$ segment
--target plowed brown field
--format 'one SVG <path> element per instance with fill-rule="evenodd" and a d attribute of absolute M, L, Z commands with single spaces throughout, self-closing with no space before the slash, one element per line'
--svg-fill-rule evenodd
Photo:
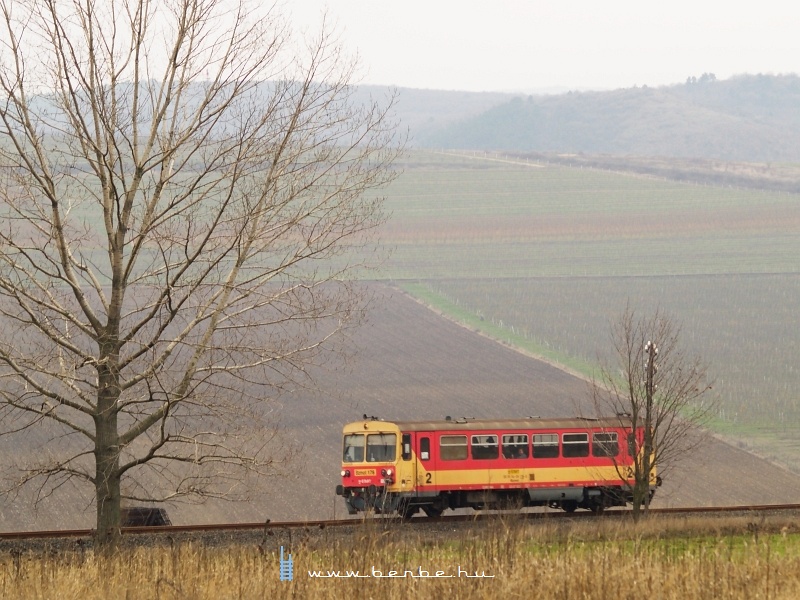
<path fill-rule="evenodd" d="M 367 323 L 354 334 L 352 343 L 356 353 L 348 362 L 317 371 L 319 393 L 300 392 L 282 399 L 282 421 L 289 435 L 305 446 L 300 459 L 290 465 L 290 476 L 260 481 L 253 486 L 249 503 L 214 501 L 201 505 L 178 505 L 166 508 L 174 524 L 275 521 L 345 516 L 342 503 L 333 490 L 338 481 L 341 426 L 365 413 L 388 419 L 418 419 L 441 418 L 446 415 L 484 417 L 563 416 L 576 414 L 590 393 L 587 382 L 454 324 L 390 287 L 375 285 L 376 298 Z M 669 474 L 655 501 L 661 507 L 800 502 L 800 477 L 715 439 Z M 0 503 L 0 531 L 60 528 L 91 528 L 95 511 L 86 497 L 64 487 L 57 496 L 44 501 L 35 512 L 27 495 Z M 30 435 L 16 444 L 31 444 L 27 451 L 37 452 L 43 442 Z"/>

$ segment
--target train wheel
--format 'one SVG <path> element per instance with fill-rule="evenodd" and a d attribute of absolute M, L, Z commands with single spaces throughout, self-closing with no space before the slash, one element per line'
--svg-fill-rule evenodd
<path fill-rule="evenodd" d="M 574 513 L 578 507 L 578 502 L 573 500 L 567 500 L 562 503 L 562 509 L 568 513 Z"/>
<path fill-rule="evenodd" d="M 401 504 L 398 509 L 398 514 L 405 520 L 410 519 L 419 511 L 419 506 L 405 504 Z"/>
<path fill-rule="evenodd" d="M 426 505 L 422 507 L 425 514 L 429 517 L 433 518 L 437 518 L 441 516 L 443 509 L 441 509 L 432 505 Z"/>
<path fill-rule="evenodd" d="M 601 502 L 596 502 L 598 503 L 593 503 L 590 508 L 591 511 L 595 514 L 599 515 L 603 513 L 605 508 L 604 504 Z"/>

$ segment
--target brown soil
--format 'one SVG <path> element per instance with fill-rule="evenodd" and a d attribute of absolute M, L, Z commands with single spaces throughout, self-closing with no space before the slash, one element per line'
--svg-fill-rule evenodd
<path fill-rule="evenodd" d="M 282 421 L 289 435 L 305 446 L 301 458 L 290 465 L 290 476 L 261 480 L 252 486 L 250 502 L 233 503 L 212 500 L 202 505 L 179 505 L 166 507 L 173 524 L 251 522 L 344 517 L 343 501 L 333 493 L 339 478 L 340 433 L 344 423 L 358 419 L 365 413 L 387 419 L 424 419 L 454 416 L 507 418 L 537 415 L 545 417 L 576 415 L 590 394 L 587 382 L 450 322 L 394 289 L 375 285 L 376 298 L 367 324 L 354 333 L 351 343 L 357 354 L 345 363 L 331 364 L 315 373 L 320 389 L 315 393 L 303 391 L 282 399 Z M 800 496 L 800 477 L 714 438 L 665 477 L 665 483 L 657 495 L 655 505 L 665 507 L 784 503 L 796 502 Z M 58 496 L 45 500 L 35 512 L 27 495 L 0 502 L 0 531 L 61 528 L 72 529 L 92 527 L 94 508 L 78 491 L 63 487 Z M 31 451 L 36 451 L 42 440 L 31 440 Z"/>

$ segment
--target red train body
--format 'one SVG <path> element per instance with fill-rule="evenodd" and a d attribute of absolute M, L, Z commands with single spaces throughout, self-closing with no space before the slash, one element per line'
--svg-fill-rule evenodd
<path fill-rule="evenodd" d="M 430 515 L 439 515 L 446 509 L 470 508 L 478 509 L 535 506 L 548 506 L 572 512 L 580 507 L 598 512 L 609 506 L 622 506 L 631 501 L 632 469 L 637 448 L 642 448 L 643 429 L 634 430 L 627 416 L 602 419 L 587 418 L 491 420 L 457 419 L 416 422 L 395 422 L 367 419 L 345 425 L 343 433 L 342 485 L 337 486 L 337 494 L 344 497 L 348 511 L 352 514 L 364 511 L 395 512 L 407 517 L 421 510 Z M 660 481 L 653 471 L 650 483 L 651 497 Z"/>

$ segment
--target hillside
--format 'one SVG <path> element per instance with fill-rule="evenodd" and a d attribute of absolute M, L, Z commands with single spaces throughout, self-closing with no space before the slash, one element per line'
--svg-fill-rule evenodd
<path fill-rule="evenodd" d="M 211 499 L 204 504 L 173 504 L 166 507 L 173 524 L 189 524 L 317 519 L 345 516 L 342 500 L 333 493 L 339 481 L 342 425 L 366 413 L 388 419 L 442 418 L 446 415 L 506 418 L 533 415 L 548 417 L 577 414 L 589 399 L 587 382 L 457 325 L 386 285 L 370 284 L 375 296 L 367 325 L 356 331 L 351 341 L 355 354 L 349 362 L 329 364 L 326 370 L 314 370 L 319 386 L 317 393 L 302 389 L 282 398 L 281 423 L 285 435 L 304 446 L 300 456 L 284 468 L 284 477 L 263 477 L 247 482 L 248 502 L 233 502 Z M 697 456 L 688 457 L 677 472 L 670 472 L 656 497 L 655 506 L 663 507 L 779 503 L 792 503 L 800 494 L 800 477 L 718 440 L 711 440 Z M 86 489 L 65 485 L 54 495 L 34 505 L 33 488 L 0 501 L 0 531 L 92 527 L 94 510 Z M 0 438 L 0 453 L 11 461 L 16 455 L 41 452 L 51 432 L 46 428 L 37 428 L 17 439 Z"/>
<path fill-rule="evenodd" d="M 435 90 L 407 88 L 392 90 L 379 86 L 360 86 L 355 90 L 354 101 L 365 104 L 376 100 L 380 102 L 393 92 L 397 94 L 395 109 L 401 123 L 400 129 L 410 131 L 412 145 L 419 145 L 417 138 L 424 139 L 428 132 L 439 130 L 452 124 L 474 118 L 493 108 L 504 104 L 518 96 L 513 94 L 494 92 L 474 93 L 476 92 Z"/>
<path fill-rule="evenodd" d="M 800 75 L 743 75 L 722 81 L 708 76 L 682 84 L 655 88 L 639 87 L 606 91 L 577 91 L 548 95 L 530 95 L 494 92 L 472 92 L 402 88 L 394 90 L 380 86 L 357 86 L 352 89 L 354 104 L 385 106 L 389 97 L 396 93 L 394 112 L 403 133 L 408 132 L 410 147 L 528 152 L 707 159 L 763 163 L 800 162 Z M 49 114 L 51 122 L 40 124 L 44 130 L 52 130 L 64 118 L 50 96 L 36 96 L 31 101 Z M 251 92 L 255 102 L 270 93 L 273 83 L 266 81 Z"/>
<path fill-rule="evenodd" d="M 449 123 L 435 119 L 430 121 L 430 127 L 413 131 L 416 144 L 424 147 L 652 156 L 691 157 L 754 162 L 800 161 L 800 76 L 742 75 L 721 82 L 710 75 L 679 85 L 654 88 L 644 87 L 601 92 L 571 92 L 559 95 L 515 97 L 473 116 Z"/>

